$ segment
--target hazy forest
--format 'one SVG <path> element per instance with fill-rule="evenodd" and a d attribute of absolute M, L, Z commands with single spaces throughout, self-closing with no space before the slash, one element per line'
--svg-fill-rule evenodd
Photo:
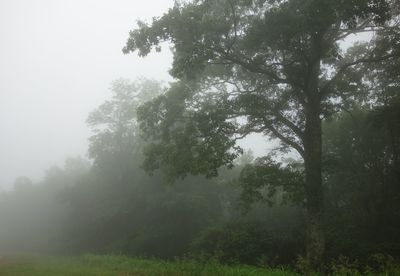
<path fill-rule="evenodd" d="M 12 189 L 0 191 L 0 275 L 400 275 L 400 1 L 393 0 L 181 0 L 150 21 L 138 21 L 126 35 L 121 55 L 146 57 L 151 54 L 170 50 L 173 56 L 169 72 L 172 81 L 163 81 L 155 74 L 149 78 L 118 78 L 111 83 L 107 99 L 87 115 L 86 124 L 91 133 L 86 156 L 65 159 L 65 166 L 49 166 L 41 180 L 33 180 L 26 176 L 16 177 Z M 256 134 L 272 147 L 267 152 L 250 150 L 239 143 Z"/>

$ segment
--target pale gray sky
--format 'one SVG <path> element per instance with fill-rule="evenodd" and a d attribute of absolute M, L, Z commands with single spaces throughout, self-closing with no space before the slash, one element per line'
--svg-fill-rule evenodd
<path fill-rule="evenodd" d="M 137 18 L 150 21 L 152 17 L 161 15 L 173 5 L 173 0 L 31 0 L 0 0 L 0 189 L 9 189 L 16 177 L 27 176 L 36 181 L 40 180 L 46 169 L 53 165 L 63 165 L 65 158 L 72 156 L 86 156 L 87 148 L 87 139 L 90 133 L 85 123 L 88 113 L 110 96 L 109 88 L 112 81 L 120 77 L 134 79 L 142 76 L 167 81 L 172 80 L 167 73 L 173 59 L 168 49 L 160 54 L 152 54 L 144 59 L 133 55 L 123 55 L 121 50 L 127 40 L 129 31 L 135 26 Z M 260 149 L 263 139 L 256 135 L 250 137 L 246 143 L 255 150 Z"/>
<path fill-rule="evenodd" d="M 133 54 L 123 55 L 121 50 L 127 40 L 129 31 L 134 28 L 138 19 L 150 21 L 152 17 L 161 15 L 173 5 L 173 0 L 29 0 L 0 0 L 0 165 L 0 189 L 9 189 L 16 177 L 27 176 L 37 181 L 42 177 L 46 169 L 53 165 L 62 165 L 66 157 L 86 156 L 87 148 L 87 139 L 90 133 L 85 123 L 88 113 L 110 96 L 109 86 L 112 81 L 119 78 L 135 79 L 142 76 L 167 81 L 172 80 L 168 74 L 172 59 L 171 52 L 167 48 L 161 53 L 152 54 L 143 59 Z M 256 156 L 265 154 L 273 145 L 268 143 L 259 135 L 253 135 L 239 144 L 254 150 Z M 350 38 L 341 45 L 345 48 L 356 38 Z M 366 40 L 372 36 L 368 34 Z"/>
<path fill-rule="evenodd" d="M 171 62 L 171 55 L 168 50 L 143 59 L 133 55 L 123 55 L 121 50 L 128 36 L 128 32 L 134 27 L 137 19 L 149 19 L 153 16 L 160 15 L 173 5 L 173 0 L 34 0 L 0 0 L 0 182 L 0 188 L 9 188 L 15 177 L 23 175 L 39 180 L 44 171 L 53 164 L 62 165 L 67 156 L 86 155 L 88 132 L 85 122 L 88 113 L 109 97 L 109 88 L 111 81 L 121 77 L 132 79 L 142 76 L 164 80 L 169 80 L 168 70 Z"/>

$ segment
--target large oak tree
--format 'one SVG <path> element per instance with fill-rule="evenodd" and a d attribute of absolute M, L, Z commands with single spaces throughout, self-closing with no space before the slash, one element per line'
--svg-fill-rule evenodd
<path fill-rule="evenodd" d="M 284 147 L 296 150 L 303 159 L 305 168 L 305 207 L 307 215 L 307 228 L 306 254 L 311 263 L 318 265 L 324 254 L 323 207 L 323 192 L 321 174 L 321 122 L 350 96 L 361 92 L 362 76 L 356 71 L 362 68 L 361 64 L 396 59 L 395 51 L 378 49 L 378 43 L 368 43 L 361 47 L 354 48 L 349 55 L 343 53 L 339 44 L 349 36 L 362 32 L 375 32 L 381 29 L 397 32 L 398 28 L 392 14 L 394 2 L 381 0 L 193 0 L 178 2 L 160 18 L 155 18 L 151 24 L 139 22 L 138 27 L 132 31 L 124 49 L 125 53 L 137 51 L 140 56 L 145 56 L 153 50 L 160 50 L 162 42 L 171 41 L 174 58 L 171 74 L 179 81 L 172 85 L 169 92 L 141 108 L 139 116 L 144 131 L 152 138 L 146 151 L 147 159 L 145 166 L 151 170 L 162 167 L 171 178 L 194 174 L 215 175 L 219 166 L 231 164 L 241 151 L 235 141 L 252 133 L 261 133 L 279 139 Z"/>

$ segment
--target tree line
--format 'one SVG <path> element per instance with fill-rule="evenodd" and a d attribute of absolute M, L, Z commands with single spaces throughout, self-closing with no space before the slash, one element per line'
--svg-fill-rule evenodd
<path fill-rule="evenodd" d="M 233 168 L 219 168 L 217 177 L 189 176 L 171 183 L 163 173 L 155 172 L 150 176 L 142 168 L 145 157 L 143 153 L 148 143 L 139 129 L 135 110 L 147 95 L 163 95 L 165 88 L 159 82 L 147 80 L 135 81 L 119 80 L 113 83 L 112 98 L 92 112 L 87 121 L 93 130 L 89 148 L 91 162 L 82 158 L 67 158 L 64 167 L 51 167 L 41 182 L 35 183 L 24 177 L 16 179 L 13 191 L 1 193 L 0 202 L 0 244 L 3 252 L 75 255 L 85 253 L 119 253 L 137 256 L 166 258 L 185 257 L 213 259 L 226 263 L 244 263 L 258 265 L 295 265 L 300 255 L 305 257 L 304 240 L 307 234 L 304 195 L 304 163 L 299 159 L 288 158 L 281 160 L 273 156 L 254 158 L 248 151 L 235 160 Z M 325 198 L 326 260 L 333 259 L 343 255 L 367 262 L 377 253 L 400 257 L 400 241 L 397 234 L 400 228 L 399 177 L 398 156 L 400 133 L 399 100 L 374 108 L 360 107 L 351 111 L 337 114 L 323 125 L 323 173 Z"/>

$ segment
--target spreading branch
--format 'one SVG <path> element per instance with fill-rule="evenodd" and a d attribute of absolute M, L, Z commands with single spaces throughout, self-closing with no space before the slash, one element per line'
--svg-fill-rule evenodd
<path fill-rule="evenodd" d="M 265 127 L 265 128 L 269 130 L 272 134 L 284 143 L 289 146 L 295 149 L 303 158 L 305 157 L 305 153 L 303 148 L 301 145 L 280 133 L 272 124 L 267 118 L 265 118 L 263 119 Z"/>
<path fill-rule="evenodd" d="M 378 57 L 372 57 L 372 52 L 367 59 L 367 57 L 361 58 L 343 65 L 338 69 L 336 74 L 328 81 L 322 86 L 320 90 L 322 96 L 326 96 L 327 95 L 329 91 L 329 87 L 334 83 L 341 77 L 343 76 L 347 69 L 353 66 L 364 63 L 372 63 L 377 62 L 384 61 L 397 56 L 396 54 L 390 54 Z"/>

